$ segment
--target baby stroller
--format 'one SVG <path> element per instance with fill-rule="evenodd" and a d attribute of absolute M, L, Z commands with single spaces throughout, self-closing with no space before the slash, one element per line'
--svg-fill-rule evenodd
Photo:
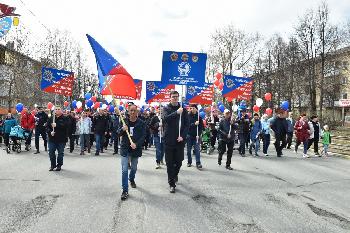
<path fill-rule="evenodd" d="M 22 141 L 27 139 L 29 137 L 29 133 L 24 130 L 18 125 L 13 127 L 12 127 L 9 135 L 10 137 L 10 141 L 7 147 L 7 153 L 10 153 L 12 146 L 12 151 L 16 151 L 18 153 L 22 152 L 21 151 L 21 145 Z M 26 148 L 27 150 L 30 148 Z"/>
<path fill-rule="evenodd" d="M 211 153 L 210 146 L 210 130 L 207 126 L 207 128 L 205 128 L 202 134 L 201 147 L 201 151 L 206 151 L 207 154 L 210 154 Z"/>

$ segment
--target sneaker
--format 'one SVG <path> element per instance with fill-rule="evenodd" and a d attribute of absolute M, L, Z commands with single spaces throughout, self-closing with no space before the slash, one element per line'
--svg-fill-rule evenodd
<path fill-rule="evenodd" d="M 99 151 L 95 152 L 95 156 L 99 156 L 99 152 L 97 152 Z"/>
<path fill-rule="evenodd" d="M 192 166 L 189 162 L 187 165 L 187 167 L 191 167 Z"/>
<path fill-rule="evenodd" d="M 54 171 L 55 167 L 51 167 L 50 166 L 49 171 Z"/>
<path fill-rule="evenodd" d="M 219 159 L 218 164 L 220 167 L 221 165 L 221 161 Z"/>
<path fill-rule="evenodd" d="M 56 171 L 61 171 L 61 166 L 57 166 Z"/>
<path fill-rule="evenodd" d="M 136 188 L 136 184 L 135 181 L 131 181 L 130 179 L 130 185 L 132 188 Z"/>
<path fill-rule="evenodd" d="M 270 156 L 268 154 L 264 154 L 264 156 Z"/>
<path fill-rule="evenodd" d="M 35 152 L 33 153 L 36 154 L 40 153 L 40 151 L 38 150 Z"/>
<path fill-rule="evenodd" d="M 161 165 L 165 165 L 163 161 L 160 162 Z"/>
<path fill-rule="evenodd" d="M 303 154 L 303 158 L 309 158 L 309 155 L 307 154 Z"/>
<path fill-rule="evenodd" d="M 126 200 L 128 197 L 128 192 L 124 191 L 123 191 L 121 195 L 121 200 Z"/>
<path fill-rule="evenodd" d="M 85 155 L 83 151 L 79 153 L 81 154 L 79 155 Z"/>
<path fill-rule="evenodd" d="M 196 165 L 197 169 L 202 169 L 202 165 L 200 164 L 198 164 Z"/>
<path fill-rule="evenodd" d="M 231 170 L 232 170 L 234 169 L 230 166 L 226 166 L 226 169 Z"/>
<path fill-rule="evenodd" d="M 175 187 L 170 186 L 170 190 L 169 188 L 170 193 L 175 193 Z"/>
<path fill-rule="evenodd" d="M 158 164 L 157 162 L 156 169 L 160 169 L 161 167 L 159 162 Z"/>

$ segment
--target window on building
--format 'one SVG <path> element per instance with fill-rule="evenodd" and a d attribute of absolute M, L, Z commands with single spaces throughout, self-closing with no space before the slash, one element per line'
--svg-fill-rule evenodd
<path fill-rule="evenodd" d="M 343 84 L 347 84 L 347 79 L 349 79 L 345 76 L 343 76 L 341 82 Z"/>
<path fill-rule="evenodd" d="M 349 62 L 348 61 L 344 61 L 343 64 L 343 68 L 344 70 L 348 70 L 349 64 Z"/>
<path fill-rule="evenodd" d="M 347 99 L 347 93 L 342 93 L 341 98 L 342 99 Z"/>

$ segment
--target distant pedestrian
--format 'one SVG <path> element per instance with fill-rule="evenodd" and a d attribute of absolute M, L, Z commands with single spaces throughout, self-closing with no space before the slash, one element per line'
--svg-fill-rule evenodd
<path fill-rule="evenodd" d="M 296 154 L 298 150 L 298 146 L 302 143 L 303 143 L 303 158 L 305 158 L 309 157 L 307 153 L 308 147 L 308 141 L 310 134 L 310 128 L 308 123 L 308 119 L 306 115 L 307 114 L 302 114 L 300 118 L 296 123 L 294 127 L 294 128 L 296 131 L 296 139 L 295 152 Z"/>
<path fill-rule="evenodd" d="M 249 139 L 250 128 L 251 122 L 247 113 L 245 109 L 242 109 L 240 113 L 241 114 L 240 117 L 237 118 L 236 122 L 238 126 L 237 133 L 238 131 L 239 147 L 239 153 L 243 158 L 245 155 L 245 148 L 247 139 Z"/>
<path fill-rule="evenodd" d="M 314 149 L 314 154 L 316 157 L 319 156 L 318 145 L 320 139 L 321 133 L 321 129 L 320 124 L 318 121 L 318 117 L 315 115 L 311 117 L 311 121 L 309 122 L 310 130 L 310 136 L 308 142 L 308 148 L 309 150 L 311 146 L 313 143 Z"/>
<path fill-rule="evenodd" d="M 323 149 L 321 155 L 324 154 L 326 156 L 328 156 L 329 145 L 331 144 L 331 136 L 330 134 L 328 125 L 324 125 L 324 130 L 322 135 L 322 139 Z"/>
<path fill-rule="evenodd" d="M 8 113 L 6 118 L 3 124 L 4 130 L 3 129 L 4 135 L 4 143 L 7 148 L 9 144 L 9 143 L 11 128 L 17 125 L 18 125 L 18 123 L 12 115 L 11 113 Z"/>
<path fill-rule="evenodd" d="M 35 142 L 36 152 L 33 154 L 37 154 L 40 153 L 39 146 L 39 137 L 41 136 L 44 142 L 44 147 L 46 152 L 47 150 L 47 134 L 46 129 L 48 118 L 48 114 L 45 112 L 44 111 L 42 107 L 38 107 L 38 111 L 35 116 Z"/>
<path fill-rule="evenodd" d="M 234 170 L 233 169 L 230 165 L 231 165 L 231 160 L 233 152 L 235 136 L 235 123 L 233 119 L 231 118 L 231 114 L 229 110 L 225 108 L 224 113 L 224 118 L 220 121 L 219 128 L 218 133 L 219 131 L 219 140 L 218 153 L 219 151 L 218 160 L 218 164 L 221 165 L 222 158 L 224 153 L 226 152 L 226 148 L 227 148 L 227 152 L 226 169 L 230 170 Z"/>
<path fill-rule="evenodd" d="M 91 147 L 90 142 L 90 136 L 92 124 L 91 119 L 88 117 L 86 112 L 84 112 L 81 114 L 81 118 L 78 122 L 77 127 L 79 130 L 80 140 L 80 144 L 81 150 L 80 155 L 84 155 L 85 149 L 86 147 L 89 154 L 90 152 Z"/>
<path fill-rule="evenodd" d="M 268 146 L 269 148 L 271 138 L 270 133 L 270 124 L 271 124 L 269 119 L 267 115 L 265 114 L 264 114 L 261 121 L 262 125 L 262 129 L 263 147 L 263 154 L 266 156 L 268 156 Z"/>
<path fill-rule="evenodd" d="M 249 153 L 252 154 L 252 148 L 254 148 L 255 152 L 255 156 L 259 156 L 258 151 L 259 151 L 260 143 L 260 135 L 262 130 L 262 126 L 261 122 L 259 118 L 259 114 L 258 113 L 254 113 L 253 118 L 254 118 L 252 124 L 250 136 L 251 143 L 249 149 Z"/>
<path fill-rule="evenodd" d="M 288 125 L 286 120 L 287 112 L 282 109 L 277 109 L 277 113 L 276 118 L 272 121 L 271 128 L 274 131 L 275 135 L 275 142 L 274 144 L 276 149 L 277 155 L 277 157 L 281 157 L 283 154 L 282 150 L 286 145 L 286 137 L 288 129 Z"/>
<path fill-rule="evenodd" d="M 293 134 L 294 130 L 295 120 L 293 118 L 293 113 L 291 112 L 289 112 L 289 117 L 286 119 L 288 124 L 287 137 L 287 149 L 290 149 L 292 144 Z"/>

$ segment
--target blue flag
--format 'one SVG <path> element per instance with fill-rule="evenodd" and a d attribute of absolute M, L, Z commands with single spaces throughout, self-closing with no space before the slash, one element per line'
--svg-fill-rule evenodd
<path fill-rule="evenodd" d="M 206 66 L 207 54 L 201 53 L 181 52 L 165 51 L 163 52 L 162 69 L 162 74 L 161 78 L 162 82 L 176 84 L 180 85 L 184 85 L 191 84 L 189 85 L 201 84 L 205 82 L 205 74 Z"/>
<path fill-rule="evenodd" d="M 146 101 L 147 103 L 158 102 L 169 102 L 170 98 L 170 92 L 174 90 L 175 90 L 175 84 L 164 83 L 159 81 L 146 81 Z"/>
<path fill-rule="evenodd" d="M 59 70 L 51 68 L 42 67 L 42 71 L 41 90 L 42 90 L 46 92 L 53 93 L 66 96 L 70 96 L 72 95 L 74 80 L 74 73 L 72 72 L 67 71 L 63 70 Z"/>

